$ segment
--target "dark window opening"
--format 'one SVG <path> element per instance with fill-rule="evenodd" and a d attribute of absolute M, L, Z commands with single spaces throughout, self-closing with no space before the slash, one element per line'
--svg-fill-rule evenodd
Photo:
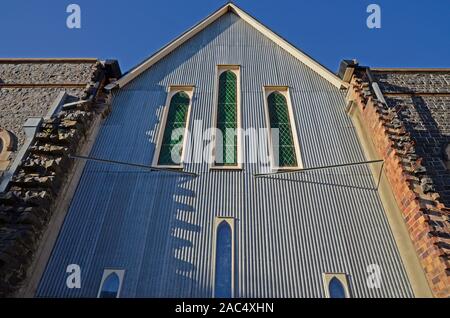
<path fill-rule="evenodd" d="M 117 298 L 119 293 L 120 281 L 119 277 L 116 273 L 112 273 L 108 275 L 108 277 L 104 280 L 99 297 L 100 298 Z"/>
<path fill-rule="evenodd" d="M 344 287 L 341 281 L 335 277 L 333 277 L 329 283 L 328 289 L 329 287 L 329 292 L 330 298 L 346 298 L 346 295 Z"/>
<path fill-rule="evenodd" d="M 229 223 L 224 221 L 219 224 L 217 231 L 216 256 L 215 275 L 215 297 L 222 298 L 232 298 L 232 247 L 232 230 Z"/>

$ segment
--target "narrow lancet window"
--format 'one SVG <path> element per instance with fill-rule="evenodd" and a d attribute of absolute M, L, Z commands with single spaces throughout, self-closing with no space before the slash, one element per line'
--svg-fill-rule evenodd
<path fill-rule="evenodd" d="M 229 298 L 233 297 L 233 242 L 232 229 L 229 223 L 224 220 L 217 226 L 216 247 L 215 274 L 214 291 L 214 296 L 218 298 Z"/>
<path fill-rule="evenodd" d="M 179 91 L 172 96 L 170 102 L 161 143 L 160 147 L 159 156 L 157 164 L 161 166 L 179 166 L 181 162 L 183 150 L 183 146 L 187 121 L 190 102 L 190 97 L 185 91 Z"/>
<path fill-rule="evenodd" d="M 341 282 L 335 277 L 333 277 L 329 283 L 328 289 L 329 287 L 329 292 L 330 298 L 346 298 L 345 291 L 345 290 Z"/>
<path fill-rule="evenodd" d="M 120 285 L 120 279 L 116 272 L 112 272 L 105 278 L 101 287 L 99 298 L 118 298 L 119 291 Z"/>
<path fill-rule="evenodd" d="M 270 123 L 270 127 L 272 132 L 272 140 L 273 154 L 275 162 L 275 166 L 282 168 L 289 167 L 296 167 L 298 166 L 295 146 L 288 106 L 286 98 L 282 93 L 275 91 L 268 95 L 267 100 Z"/>
<path fill-rule="evenodd" d="M 218 166 L 236 166 L 238 162 L 238 157 L 237 146 L 238 148 L 237 127 L 237 76 L 233 71 L 228 70 L 221 73 L 219 77 L 217 120 L 217 127 L 221 133 L 221 139 L 216 140 L 216 160 L 215 164 Z"/>
<path fill-rule="evenodd" d="M 326 298 L 350 298 L 350 293 L 347 279 L 347 275 L 344 273 L 325 273 L 323 274 L 325 293 Z"/>

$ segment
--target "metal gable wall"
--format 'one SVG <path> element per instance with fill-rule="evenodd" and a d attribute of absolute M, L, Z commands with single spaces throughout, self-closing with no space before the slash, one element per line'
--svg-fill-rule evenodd
<path fill-rule="evenodd" d="M 37 293 L 40 297 L 96 297 L 104 268 L 126 269 L 121 297 L 211 297 L 213 224 L 214 216 L 232 216 L 236 218 L 236 297 L 324 297 L 322 272 L 344 272 L 348 274 L 351 293 L 356 297 L 409 297 L 412 292 L 368 167 L 358 166 L 255 179 L 252 173 L 263 172 L 259 165 L 244 163 L 244 171 L 209 171 L 207 164 L 186 164 L 185 170 L 200 173 L 195 178 L 88 161 Z M 116 93 L 114 97 L 113 110 L 101 129 L 91 154 L 97 157 L 143 164 L 151 164 L 168 84 L 194 84 L 195 88 L 189 127 L 197 120 L 203 120 L 203 129 L 210 125 L 213 103 L 216 64 L 241 64 L 243 129 L 265 127 L 262 85 L 289 85 L 304 167 L 311 167 L 365 160 L 350 119 L 345 113 L 344 93 L 325 80 L 233 14 L 228 13 Z M 73 263 L 79 264 L 82 272 L 82 289 L 67 289 L 66 284 L 66 266 Z M 382 289 L 368 289 L 366 267 L 374 262 L 382 268 Z M 245 156 L 249 155 L 250 143 L 245 140 Z"/>

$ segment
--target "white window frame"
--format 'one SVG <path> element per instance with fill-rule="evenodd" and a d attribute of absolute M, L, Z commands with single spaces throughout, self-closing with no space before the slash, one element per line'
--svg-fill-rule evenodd
<path fill-rule="evenodd" d="M 332 279 L 335 278 L 339 280 L 343 287 L 345 292 L 345 298 L 351 298 L 351 296 L 349 287 L 348 283 L 347 274 L 345 273 L 323 273 L 323 281 L 325 293 L 326 298 L 330 298 L 329 289 L 329 285 Z"/>
<path fill-rule="evenodd" d="M 103 274 L 98 292 L 97 297 L 98 298 L 100 298 L 100 295 L 105 281 L 111 274 L 115 273 L 119 278 L 119 287 L 118 289 L 116 298 L 120 298 L 120 294 L 122 289 L 123 281 L 125 274 L 125 270 L 123 269 L 104 269 Z"/>
<path fill-rule="evenodd" d="M 184 165 L 184 161 L 186 153 L 187 142 L 188 142 L 187 134 L 189 127 L 192 105 L 194 91 L 195 85 L 168 85 L 167 95 L 160 125 L 157 138 L 157 142 L 152 162 L 152 167 L 158 168 L 183 169 Z M 179 92 L 185 92 L 189 97 L 188 114 L 187 112 L 186 125 L 184 135 L 182 154 L 180 160 L 180 164 L 176 165 L 159 165 L 158 162 L 163 140 L 164 134 L 166 128 L 168 113 L 169 113 L 170 103 L 173 96 Z"/>
<path fill-rule="evenodd" d="M 290 96 L 289 87 L 285 86 L 265 85 L 263 88 L 264 99 L 264 103 L 266 122 L 266 126 L 268 130 L 268 135 L 270 164 L 271 170 L 282 171 L 286 171 L 302 169 L 303 167 L 299 143 L 297 129 Z M 277 165 L 275 165 L 275 158 L 273 145 L 272 138 L 272 133 L 270 119 L 268 100 L 268 96 L 274 92 L 278 92 L 282 94 L 286 99 L 288 109 L 289 119 L 293 137 L 294 146 L 297 162 L 297 166 L 285 167 L 280 167 Z"/>
<path fill-rule="evenodd" d="M 231 260 L 232 258 L 231 271 L 231 297 L 234 298 L 235 296 L 235 218 L 231 217 L 222 217 L 216 216 L 214 219 L 213 237 L 212 258 L 212 265 L 213 263 L 212 272 L 212 290 L 213 294 L 212 297 L 215 298 L 215 283 L 216 265 L 217 243 L 218 226 L 224 221 L 229 224 L 231 230 L 231 234 L 232 244 L 231 242 L 232 249 L 231 254 L 232 252 Z"/>
<path fill-rule="evenodd" d="M 239 170 L 243 169 L 243 157 L 242 134 L 242 123 L 241 100 L 241 78 L 240 65 L 228 64 L 221 64 L 216 66 L 215 84 L 214 97 L 214 106 L 212 119 L 212 123 L 211 127 L 213 127 L 215 133 L 217 128 L 218 105 L 219 85 L 219 78 L 222 73 L 226 71 L 232 71 L 236 75 L 237 85 L 237 113 L 236 122 L 237 126 L 236 130 L 237 138 L 237 165 L 216 165 L 215 161 L 216 155 L 216 137 L 214 132 L 213 139 L 211 155 L 210 169 L 219 170 Z"/>

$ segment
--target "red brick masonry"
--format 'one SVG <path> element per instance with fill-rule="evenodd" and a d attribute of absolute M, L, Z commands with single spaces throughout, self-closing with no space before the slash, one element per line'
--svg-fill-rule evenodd
<path fill-rule="evenodd" d="M 424 192 L 422 179 L 426 170 L 422 164 L 423 158 L 417 155 L 415 148 L 415 142 L 405 128 L 404 124 L 399 118 L 396 110 L 389 107 L 383 102 L 379 101 L 371 89 L 370 83 L 364 72 L 356 72 L 352 77 L 350 90 L 351 97 L 360 109 L 363 121 L 375 147 L 380 157 L 385 160 L 384 170 L 392 188 L 397 203 L 401 210 L 411 238 L 433 293 L 437 297 L 450 297 L 450 264 L 449 260 L 450 248 L 450 230 L 449 221 L 450 209 L 439 200 L 439 194 L 432 191 Z"/>

